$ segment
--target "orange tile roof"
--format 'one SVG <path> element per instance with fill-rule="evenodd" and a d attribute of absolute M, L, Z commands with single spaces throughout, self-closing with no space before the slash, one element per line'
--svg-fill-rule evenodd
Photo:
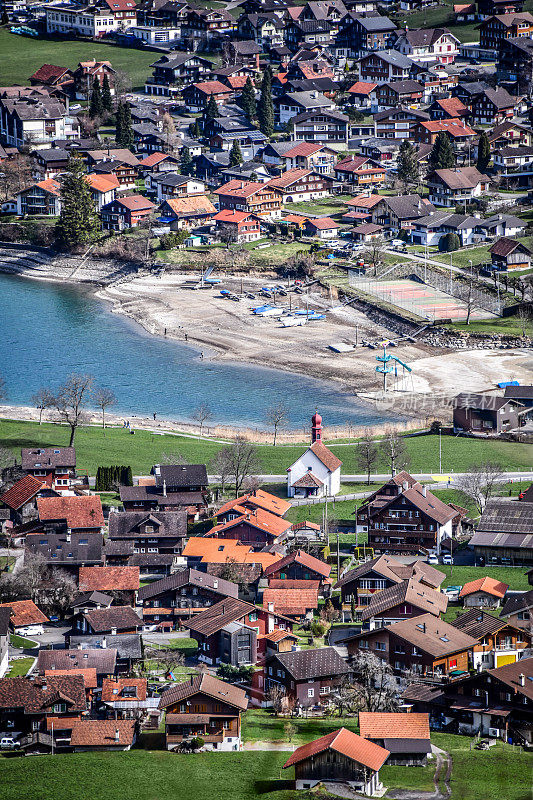
<path fill-rule="evenodd" d="M 326 146 L 324 144 L 304 141 L 297 144 L 291 149 L 287 151 L 283 154 L 283 158 L 286 158 L 300 156 L 309 156 L 318 152 Z"/>
<path fill-rule="evenodd" d="M 326 230 L 340 227 L 340 225 L 329 217 L 323 217 L 325 218 L 309 219 L 308 218 L 307 223 L 313 227 L 319 230 Z"/>
<path fill-rule="evenodd" d="M 228 76 L 226 79 L 228 83 L 232 89 L 243 89 L 247 81 L 247 76 Z"/>
<path fill-rule="evenodd" d="M 0 608 L 5 607 L 11 607 L 13 614 L 10 621 L 13 627 L 22 627 L 28 625 L 40 625 L 49 621 L 47 617 L 36 605 L 33 601 L 28 599 L 16 601 L 0 604 Z"/>
<path fill-rule="evenodd" d="M 335 456 L 324 444 L 322 441 L 316 441 L 311 445 L 310 449 L 313 453 L 329 470 L 333 472 L 342 465 L 342 461 Z"/>
<path fill-rule="evenodd" d="M 223 209 L 216 214 L 213 218 L 215 222 L 232 223 L 238 224 L 243 222 L 251 216 L 250 212 L 246 212 L 229 209 Z"/>
<path fill-rule="evenodd" d="M 18 510 L 33 498 L 35 497 L 38 492 L 45 487 L 48 488 L 47 485 L 33 476 L 28 474 L 15 483 L 9 490 L 0 496 L 0 504 L 3 504 L 14 510 Z"/>
<path fill-rule="evenodd" d="M 53 195 L 58 196 L 60 195 L 60 184 L 56 180 L 52 179 L 47 179 L 36 183 L 35 186 L 43 189 Z"/>
<path fill-rule="evenodd" d="M 254 552 L 250 546 L 241 544 L 238 540 L 230 539 L 220 539 L 205 537 L 191 537 L 182 552 L 184 557 L 201 557 L 202 563 L 224 563 L 229 560 L 233 560 L 239 563 L 255 563 L 261 565 L 262 569 L 279 560 L 279 554 L 264 552 Z"/>
<path fill-rule="evenodd" d="M 169 158 L 169 154 L 158 152 L 154 152 L 140 161 L 140 167 L 151 167 L 156 165 L 168 158 Z"/>
<path fill-rule="evenodd" d="M 359 722 L 360 734 L 363 738 L 372 739 L 430 739 L 429 717 L 428 713 L 399 713 L 377 712 L 361 712 L 359 714 Z"/>
<path fill-rule="evenodd" d="M 57 497 L 38 498 L 37 503 L 39 518 L 41 522 L 52 520 L 65 520 L 69 529 L 86 528 L 103 528 L 105 524 L 102 509 L 101 501 L 99 496 L 66 496 Z"/>
<path fill-rule="evenodd" d="M 146 700 L 147 692 L 147 678 L 122 678 L 114 679 L 104 678 L 102 685 L 102 694 L 101 696 L 102 702 L 111 702 L 125 700 L 137 700 L 142 701 Z M 126 697 L 122 695 L 124 687 L 136 687 L 137 693 L 135 697 Z"/>
<path fill-rule="evenodd" d="M 278 177 L 271 179 L 268 183 L 269 186 L 273 186 L 277 188 L 285 188 L 289 186 L 310 174 L 311 174 L 312 170 L 304 168 L 295 168 L 288 170 Z"/>
<path fill-rule="evenodd" d="M 348 89 L 348 93 L 367 95 L 373 91 L 378 85 L 377 83 L 361 81 L 357 81 Z"/>
<path fill-rule="evenodd" d="M 136 723 L 135 720 L 73 720 L 72 725 L 71 746 L 99 746 L 97 747 L 127 746 L 132 744 L 134 740 Z M 116 732 L 118 730 L 119 734 L 118 741 L 116 738 Z"/>
<path fill-rule="evenodd" d="M 276 629 L 270 633 L 264 636 L 263 638 L 269 641 L 276 642 L 282 641 L 283 639 L 290 638 L 295 639 L 293 640 L 298 641 L 298 637 L 294 634 L 289 631 L 280 629 Z"/>
<path fill-rule="evenodd" d="M 138 485 L 141 486 L 155 486 L 156 482 L 155 477 L 151 476 L 152 477 L 139 477 L 138 480 Z"/>
<path fill-rule="evenodd" d="M 104 193 L 110 191 L 110 190 L 119 188 L 120 184 L 115 174 L 103 175 L 89 173 L 84 176 L 86 181 L 92 189 Z"/>
<path fill-rule="evenodd" d="M 318 587 L 305 589 L 301 588 L 269 588 L 263 590 L 263 607 L 267 610 L 272 602 L 274 612 L 280 614 L 305 615 L 307 611 L 317 609 L 318 605 Z"/>
<path fill-rule="evenodd" d="M 308 759 L 326 750 L 331 749 L 349 758 L 366 767 L 375 771 L 379 770 L 389 756 L 389 751 L 350 731 L 345 728 L 340 728 L 312 742 L 297 748 L 283 766 L 284 769 Z"/>
<path fill-rule="evenodd" d="M 437 99 L 436 102 L 444 111 L 448 113 L 454 118 L 468 114 L 468 108 L 461 102 L 459 98 L 453 97 L 448 98 Z"/>
<path fill-rule="evenodd" d="M 208 531 L 206 535 L 209 537 L 230 529 L 242 523 L 246 523 L 276 538 L 280 536 L 291 527 L 291 523 L 284 519 L 261 508 L 250 511 L 246 510 L 244 514 L 236 518 L 215 526 L 212 530 Z"/>
<path fill-rule="evenodd" d="M 74 669 L 53 669 L 45 670 L 44 674 L 46 678 L 61 675 L 80 675 L 83 677 L 86 689 L 93 689 L 97 688 L 97 679 L 96 668 L 76 668 Z"/>
<path fill-rule="evenodd" d="M 237 179 L 233 179 L 214 190 L 213 194 L 222 195 L 228 195 L 241 198 L 247 198 L 252 196 L 261 190 L 266 188 L 266 184 L 258 181 L 245 181 Z"/>
<path fill-rule="evenodd" d="M 92 567 L 79 567 L 79 587 L 80 591 L 130 591 L 139 589 L 140 571 L 139 566 L 96 566 Z"/>
<path fill-rule="evenodd" d="M 467 583 L 462 587 L 459 597 L 464 597 L 477 592 L 481 591 L 496 597 L 503 598 L 508 590 L 509 586 L 504 583 L 487 576 L 486 576 Z"/>
<path fill-rule="evenodd" d="M 368 196 L 357 196 L 350 200 L 346 201 L 346 205 L 351 206 L 373 209 L 372 208 L 383 199 L 383 196 L 372 194 Z"/>
<path fill-rule="evenodd" d="M 283 217 L 280 221 L 290 222 L 296 224 L 301 225 L 307 221 L 308 217 L 292 214 L 288 214 Z"/>
<path fill-rule="evenodd" d="M 222 514 L 232 509 L 237 505 L 244 507 L 251 505 L 255 507 L 259 507 L 271 513 L 283 516 L 291 507 L 291 503 L 285 500 L 258 488 L 253 492 L 241 496 L 224 504 L 217 513 L 217 516 Z"/>
<path fill-rule="evenodd" d="M 279 560 L 265 571 L 265 574 L 268 575 L 281 570 L 288 565 L 293 563 L 297 563 L 306 568 L 324 577 L 329 577 L 331 570 L 331 566 L 302 550 L 299 550 L 288 554 Z"/>
<path fill-rule="evenodd" d="M 444 131 L 453 136 L 475 136 L 476 132 L 462 121 L 458 117 L 446 120 L 432 120 L 419 122 L 421 123 L 419 124 L 431 133 L 436 133 Z"/>
<path fill-rule="evenodd" d="M 216 214 L 216 209 L 212 203 L 206 195 L 196 195 L 192 196 L 187 196 L 179 198 L 172 198 L 165 201 L 174 213 L 179 216 L 194 213 Z"/>
<path fill-rule="evenodd" d="M 207 95 L 222 94 L 230 94 L 232 90 L 227 86 L 217 80 L 211 81 L 205 81 L 194 84 L 194 87 L 203 93 Z"/>

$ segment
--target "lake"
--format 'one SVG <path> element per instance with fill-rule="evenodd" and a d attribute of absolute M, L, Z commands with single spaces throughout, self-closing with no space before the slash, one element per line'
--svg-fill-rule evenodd
<path fill-rule="evenodd" d="M 207 402 L 213 414 L 213 422 L 244 427 L 264 427 L 265 410 L 277 401 L 284 401 L 290 409 L 291 428 L 304 426 L 318 407 L 326 425 L 373 424 L 390 418 L 340 390 L 335 385 L 291 373 L 236 363 L 201 361 L 198 350 L 182 343 L 149 335 L 136 323 L 110 311 L 109 307 L 87 290 L 0 274 L 0 371 L 6 382 L 8 394 L 7 402 L 16 405 L 31 405 L 31 396 L 41 387 L 56 388 L 70 372 L 91 373 L 98 385 L 112 389 L 117 398 L 117 406 L 111 410 L 127 414 L 150 415 L 155 411 L 161 417 L 179 421 L 189 421 L 194 410 L 202 402 Z"/>

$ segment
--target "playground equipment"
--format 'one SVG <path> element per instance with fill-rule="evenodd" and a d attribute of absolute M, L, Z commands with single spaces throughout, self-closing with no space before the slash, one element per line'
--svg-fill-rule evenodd
<path fill-rule="evenodd" d="M 383 343 L 383 355 L 376 356 L 376 360 L 380 362 L 376 368 L 376 372 L 383 374 L 383 391 L 386 392 L 387 388 L 387 375 L 393 373 L 397 378 L 398 374 L 398 365 L 402 368 L 404 376 L 406 371 L 411 374 L 412 368 L 410 367 L 397 356 L 387 353 L 387 343 Z"/>

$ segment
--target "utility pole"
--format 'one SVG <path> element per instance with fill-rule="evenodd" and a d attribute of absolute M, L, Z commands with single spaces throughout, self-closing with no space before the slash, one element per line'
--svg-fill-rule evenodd
<path fill-rule="evenodd" d="M 453 258 L 453 254 L 454 253 L 450 252 L 450 287 L 449 292 L 451 296 L 452 292 L 452 286 L 453 280 L 452 276 Z"/>
<path fill-rule="evenodd" d="M 337 528 L 337 580 L 341 579 L 340 578 L 340 535 L 338 527 Z"/>
<path fill-rule="evenodd" d="M 442 443 L 441 426 L 439 426 L 439 475 L 443 474 L 442 473 Z"/>

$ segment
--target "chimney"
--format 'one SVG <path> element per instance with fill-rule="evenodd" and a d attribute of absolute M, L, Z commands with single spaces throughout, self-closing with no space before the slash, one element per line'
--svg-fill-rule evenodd
<path fill-rule="evenodd" d="M 272 602 L 268 602 L 268 612 L 273 613 L 274 613 L 274 603 Z"/>
<path fill-rule="evenodd" d="M 520 673 L 519 678 L 519 685 L 522 687 L 526 686 L 525 685 L 525 675 L 522 673 Z"/>
<path fill-rule="evenodd" d="M 406 481 L 405 480 L 402 484 L 402 491 L 407 491 L 409 487 L 409 483 Z"/>
<path fill-rule="evenodd" d="M 225 605 L 223 604 L 221 608 L 221 615 L 224 615 L 225 613 Z"/>
<path fill-rule="evenodd" d="M 120 732 L 118 728 L 115 731 L 115 742 L 119 742 L 120 736 Z"/>
<path fill-rule="evenodd" d="M 71 542 L 71 534 L 70 530 L 68 530 L 66 536 L 66 542 L 69 543 Z"/>
<path fill-rule="evenodd" d="M 192 686 L 194 683 L 194 676 L 195 678 L 194 674 L 191 673 L 190 678 L 190 685 Z"/>
<path fill-rule="evenodd" d="M 163 483 L 163 496 L 166 497 L 167 495 L 166 480 L 164 480 Z"/>
<path fill-rule="evenodd" d="M 427 496 L 427 489 L 425 485 L 423 485 L 421 490 L 423 498 Z"/>

